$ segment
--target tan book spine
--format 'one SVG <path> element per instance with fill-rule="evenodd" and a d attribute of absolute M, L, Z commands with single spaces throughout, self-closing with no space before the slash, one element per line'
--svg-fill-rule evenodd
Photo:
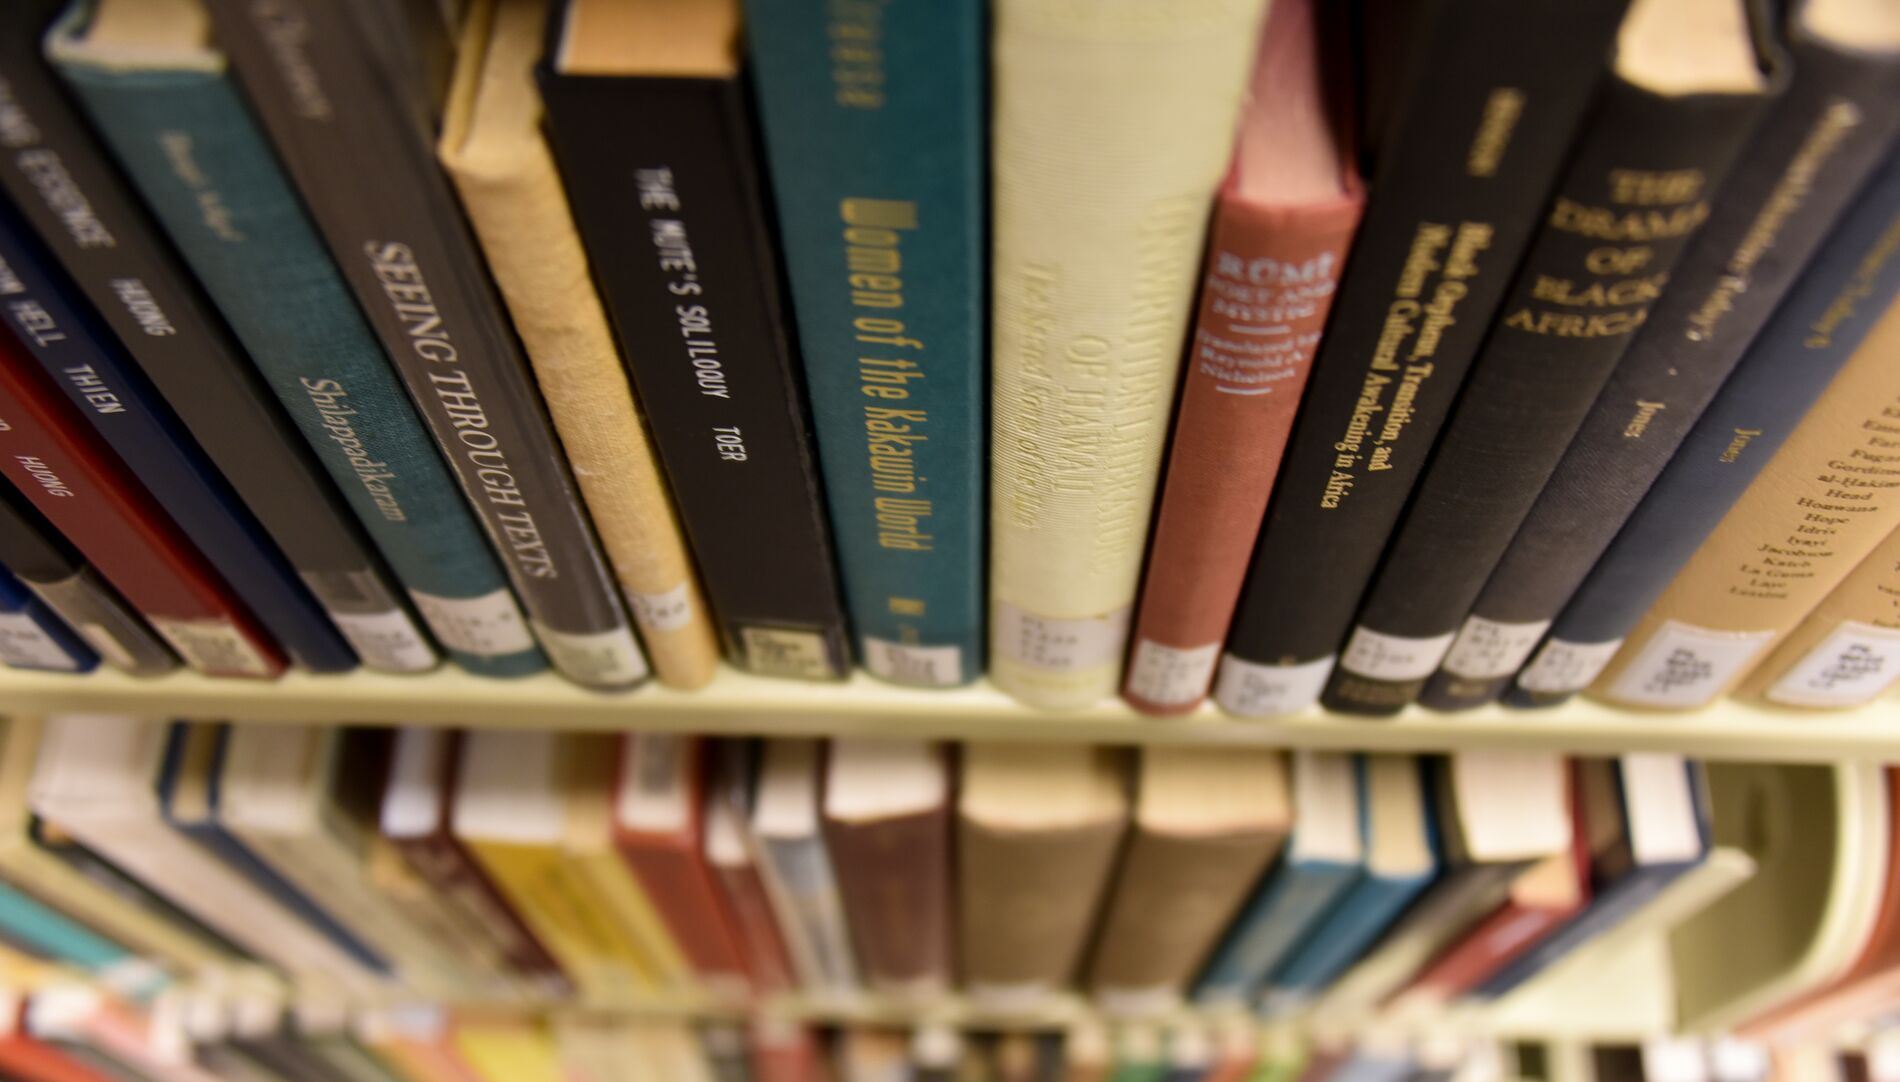
<path fill-rule="evenodd" d="M 1900 524 L 1900 366 L 1892 362 L 1900 347 L 1900 305 L 1889 308 L 1793 434 L 1645 616 L 1591 690 L 1593 694 L 1625 705 L 1663 709 L 1696 709 L 1731 690 Z"/>
<path fill-rule="evenodd" d="M 1049 830 L 1022 830 L 961 816 L 958 827 L 958 906 L 961 975 L 972 994 L 1005 1003 L 1012 997 L 1051 993 L 1065 985 L 1077 970 L 1124 831 L 1123 821 L 1106 822 Z"/>
<path fill-rule="evenodd" d="M 1787 706 L 1835 708 L 1863 705 L 1886 691 L 1900 674 L 1900 530 L 1893 532 L 1778 646 L 1777 650 L 1740 685 L 1737 695 Z"/>
<path fill-rule="evenodd" d="M 691 689 L 711 680 L 718 658 L 718 644 L 680 527 L 592 278 L 553 159 L 540 133 L 540 107 L 531 72 L 540 52 L 545 16 L 540 0 L 503 0 L 476 5 L 465 35 L 439 151 L 466 209 L 524 346 L 589 512 L 663 684 Z"/>

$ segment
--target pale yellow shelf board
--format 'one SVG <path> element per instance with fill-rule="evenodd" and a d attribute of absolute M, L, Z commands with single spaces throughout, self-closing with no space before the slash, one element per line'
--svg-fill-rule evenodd
<path fill-rule="evenodd" d="M 985 684 L 940 691 L 900 688 L 861 675 L 840 683 L 803 683 L 722 671 L 708 688 L 685 693 L 652 685 L 624 693 L 591 692 L 549 675 L 515 680 L 486 680 L 448 669 L 416 677 L 363 673 L 323 676 L 293 673 L 273 683 L 181 673 L 143 680 L 107 670 L 81 676 L 0 669 L 0 711 L 19 713 L 106 713 L 257 721 L 563 728 L 570 730 L 671 730 L 713 734 L 910 736 L 937 739 L 1276 746 L 1369 750 L 1542 749 L 1582 755 L 1657 750 L 1719 759 L 1817 761 L 1851 758 L 1900 761 L 1900 701 L 1888 699 L 1851 712 L 1801 712 L 1726 701 L 1694 714 L 1636 713 L 1579 698 L 1555 710 L 1517 711 L 1494 707 L 1451 715 L 1412 708 L 1395 720 L 1375 720 L 1315 712 L 1273 721 L 1231 719 L 1209 707 L 1183 719 L 1144 718 L 1114 699 L 1079 712 L 1051 713 L 1025 707 Z"/>

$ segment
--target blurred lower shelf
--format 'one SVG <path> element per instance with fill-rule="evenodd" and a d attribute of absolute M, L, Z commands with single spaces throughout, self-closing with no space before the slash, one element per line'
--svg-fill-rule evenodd
<path fill-rule="evenodd" d="M 1005 740 L 1115 744 L 1161 743 L 1417 752 L 1468 749 L 1546 750 L 1588 755 L 1642 751 L 1673 752 L 1707 758 L 1775 761 L 1900 760 L 1900 702 L 1889 698 L 1849 712 L 1807 712 L 1725 702 L 1691 714 L 1638 713 L 1579 699 L 1551 710 L 1517 711 L 1494 707 L 1451 715 L 1413 708 L 1393 720 L 1375 720 L 1315 712 L 1269 721 L 1232 719 L 1209 707 L 1183 718 L 1145 718 L 1114 699 L 1074 713 L 1052 713 L 1025 707 L 986 684 L 940 691 L 900 688 L 860 675 L 839 683 L 803 683 L 722 671 L 708 687 L 690 692 L 650 686 L 623 693 L 590 692 L 551 675 L 514 680 L 483 679 L 447 669 L 415 677 L 364 673 L 325 676 L 295 673 L 273 682 L 177 674 L 145 679 L 107 671 L 83 675 L 0 670 L 0 711 L 20 713 L 104 713 L 249 721 L 561 728 L 571 730 L 664 730 L 743 735 L 898 736 L 953 740 Z"/>

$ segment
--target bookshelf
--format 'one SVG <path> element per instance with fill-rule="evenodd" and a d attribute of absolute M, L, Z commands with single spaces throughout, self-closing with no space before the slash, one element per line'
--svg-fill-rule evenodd
<path fill-rule="evenodd" d="M 652 685 L 624 693 L 592 692 L 550 675 L 514 680 L 482 680 L 447 668 L 421 676 L 289 674 L 271 683 L 185 673 L 142 679 L 104 670 L 83 676 L 0 670 L 0 709 L 24 713 L 104 713 L 268 722 L 408 724 L 496 727 L 551 726 L 569 730 L 674 731 L 713 735 L 903 736 L 950 740 L 1008 740 L 1110 744 L 1175 743 L 1406 752 L 1476 749 L 1540 749 L 1587 756 L 1655 750 L 1711 759 L 1800 762 L 1900 760 L 1900 702 L 1891 698 L 1848 712 L 1797 711 L 1726 701 L 1691 714 L 1641 713 L 1580 698 L 1550 711 L 1516 711 L 1493 707 L 1456 715 L 1413 708 L 1392 721 L 1310 713 L 1273 721 L 1231 719 L 1209 707 L 1182 719 L 1148 719 L 1113 699 L 1076 712 L 1052 713 L 1025 707 L 985 684 L 947 691 L 902 689 L 860 674 L 843 683 L 803 683 L 721 671 L 709 687 L 685 693 Z"/>

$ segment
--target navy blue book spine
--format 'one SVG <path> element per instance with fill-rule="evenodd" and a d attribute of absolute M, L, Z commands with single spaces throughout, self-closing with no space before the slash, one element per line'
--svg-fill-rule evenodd
<path fill-rule="evenodd" d="M 150 384 L 127 360 L 35 244 L 10 205 L 0 212 L 0 308 L 22 344 L 219 572 L 255 618 L 300 665 L 317 672 L 340 672 L 356 668 L 357 659 L 295 572 Z"/>
<path fill-rule="evenodd" d="M 1842 218 L 1683 443 L 1554 622 L 1540 646 L 1506 692 L 1503 701 L 1513 706 L 1545 706 L 1560 703 L 1593 681 L 1634 626 L 1783 443 L 1900 292 L 1900 151 L 1891 153 Z"/>
<path fill-rule="evenodd" d="M 183 833 L 262 890 L 352 958 L 380 974 L 390 974 L 389 964 L 276 872 L 218 824 L 215 813 L 219 803 L 219 779 L 223 771 L 226 743 L 226 735 L 220 732 L 215 760 L 211 770 L 210 799 L 211 817 L 203 820 L 180 820 L 173 815 L 173 796 L 189 723 L 177 721 L 171 728 L 159 778 L 158 793 L 163 816 L 169 825 Z"/>
<path fill-rule="evenodd" d="M 15 668 L 71 672 L 90 672 L 98 663 L 98 656 L 44 604 L 4 567 L 0 567 L 0 663 Z"/>

